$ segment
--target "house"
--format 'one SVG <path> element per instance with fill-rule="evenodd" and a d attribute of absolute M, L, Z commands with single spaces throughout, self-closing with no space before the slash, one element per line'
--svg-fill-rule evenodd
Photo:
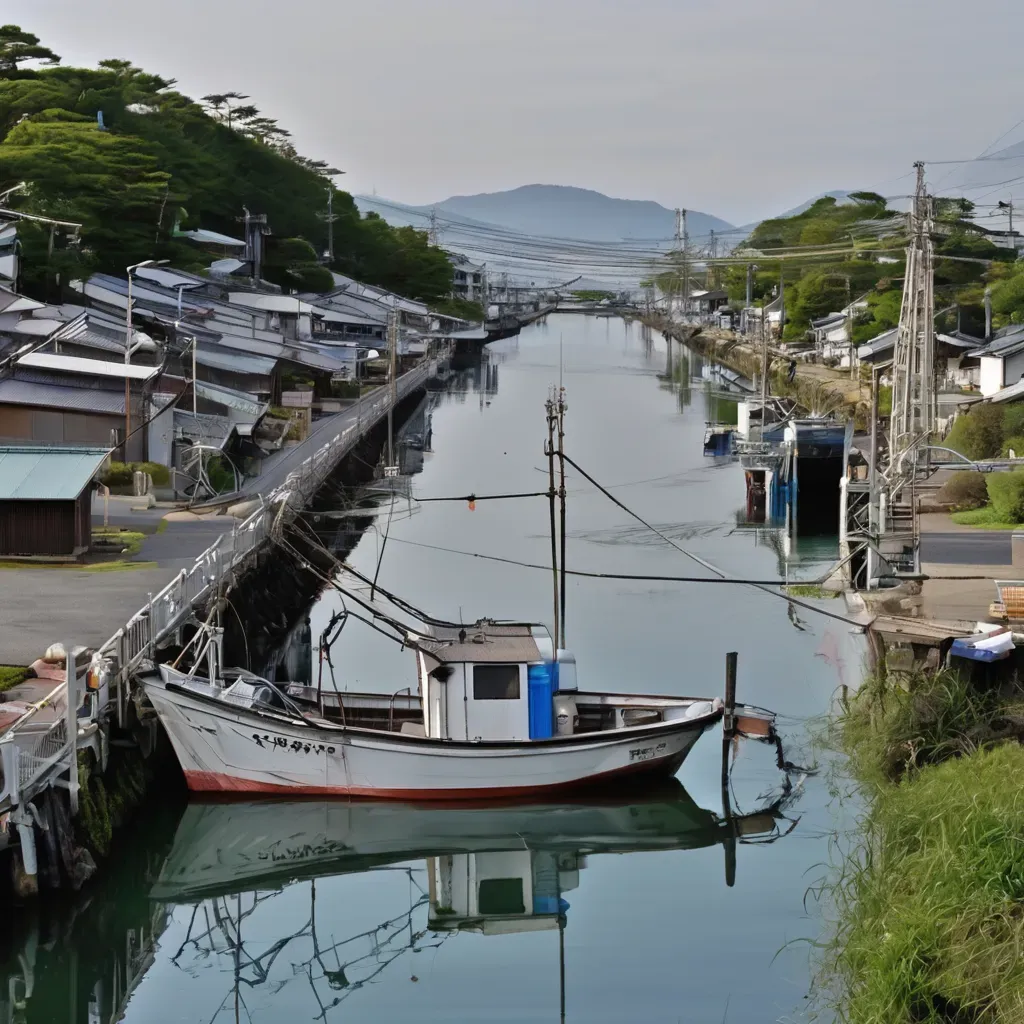
<path fill-rule="evenodd" d="M 475 302 L 484 302 L 486 295 L 486 264 L 473 264 L 466 256 L 449 252 L 449 257 L 453 265 L 453 278 L 452 297 Z"/>
<path fill-rule="evenodd" d="M 1 445 L 0 450 L 0 556 L 76 558 L 88 551 L 91 545 L 91 501 L 94 481 L 106 462 L 109 452 L 106 447 Z"/>
<path fill-rule="evenodd" d="M 0 374 L 0 438 L 23 442 L 91 446 L 102 445 L 105 450 L 122 444 L 126 425 L 126 396 L 130 399 L 131 423 L 142 424 L 145 405 L 144 392 L 152 387 L 160 373 L 160 368 L 40 352 L 29 352 L 8 361 Z M 145 431 L 133 432 L 124 461 L 145 461 L 147 457 Z"/>
<path fill-rule="evenodd" d="M 940 393 L 944 390 L 950 392 L 977 389 L 980 375 L 979 361 L 974 351 L 979 340 L 955 330 L 951 334 L 935 333 L 935 344 L 937 371 L 937 383 Z M 859 362 L 874 365 L 886 364 L 893 359 L 898 332 L 898 328 L 893 327 L 858 347 L 857 356 Z"/>
<path fill-rule="evenodd" d="M 1024 374 L 1024 324 L 1012 324 L 995 332 L 990 342 L 974 349 L 968 354 L 980 360 L 979 384 L 982 395 L 986 397 L 994 395 L 1005 387 L 1017 383 Z"/>

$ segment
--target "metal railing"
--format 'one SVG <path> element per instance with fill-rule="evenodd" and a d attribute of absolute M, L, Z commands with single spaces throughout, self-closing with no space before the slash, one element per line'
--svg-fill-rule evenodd
<path fill-rule="evenodd" d="M 382 388 L 358 400 L 357 421 L 326 442 L 302 462 L 251 516 L 222 535 L 147 603 L 98 650 L 95 657 L 108 673 L 108 687 L 116 706 L 119 724 L 126 723 L 132 673 L 153 653 L 155 646 L 188 618 L 196 604 L 211 596 L 223 581 L 246 566 L 249 557 L 268 541 L 280 513 L 297 512 L 311 501 L 352 445 L 362 436 L 364 425 L 368 428 L 386 414 L 391 400 L 391 390 Z M 0 786 L 0 809 L 28 800 L 36 789 L 74 766 L 75 745 L 68 736 L 67 687 L 63 682 L 0 736 L 0 767 L 4 773 Z M 396 403 L 401 401 L 437 371 L 435 361 L 424 363 L 400 377 L 395 386 Z M 52 708 L 57 718 L 42 728 L 37 715 L 43 707 Z"/>

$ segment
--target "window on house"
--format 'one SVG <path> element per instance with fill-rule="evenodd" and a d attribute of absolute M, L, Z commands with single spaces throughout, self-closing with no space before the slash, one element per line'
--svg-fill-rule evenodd
<path fill-rule="evenodd" d="M 519 666 L 515 664 L 500 664 L 496 665 L 475 665 L 473 669 L 473 696 L 475 700 L 518 700 L 520 696 L 520 679 Z"/>

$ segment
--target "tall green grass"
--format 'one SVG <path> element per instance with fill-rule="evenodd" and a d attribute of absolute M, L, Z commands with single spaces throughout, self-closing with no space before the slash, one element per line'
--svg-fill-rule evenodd
<path fill-rule="evenodd" d="M 922 769 L 914 778 L 880 791 L 866 820 L 862 846 L 849 863 L 846 877 L 833 892 L 840 923 L 830 954 L 829 966 L 840 1020 L 855 1024 L 910 1024 L 914 1022 L 1007 1024 L 1024 1021 L 1024 747 L 1007 744 Z"/>
<path fill-rule="evenodd" d="M 838 923 L 825 954 L 822 988 L 839 1019 L 850 1024 L 1006 1024 L 1024 1021 L 1024 750 L 1019 739 L 1024 730 L 1024 709 L 1017 684 L 980 692 L 956 673 L 941 672 L 932 677 L 914 677 L 897 686 L 875 677 L 863 686 L 839 722 L 838 743 L 848 752 L 854 776 L 868 789 L 869 803 L 856 848 L 845 858 L 841 878 L 827 891 Z"/>
<path fill-rule="evenodd" d="M 1024 696 L 1015 684 L 1010 690 L 979 689 L 956 671 L 942 671 L 935 674 L 904 677 L 900 686 L 875 676 L 865 682 L 838 723 L 838 745 L 848 753 L 856 777 L 877 787 L 902 779 L 909 771 L 976 751 L 979 747 L 1011 735 L 1017 718 L 1024 727 Z"/>

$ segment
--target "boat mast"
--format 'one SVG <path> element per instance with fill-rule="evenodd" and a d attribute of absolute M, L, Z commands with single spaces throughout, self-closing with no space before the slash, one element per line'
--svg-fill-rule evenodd
<path fill-rule="evenodd" d="M 566 408 L 564 387 L 560 385 L 556 407 L 557 419 L 559 470 L 560 534 L 560 581 L 559 585 L 560 605 L 559 623 L 560 627 L 560 638 L 556 638 L 560 649 L 566 648 L 566 503 L 564 439 L 564 416 Z"/>
<path fill-rule="evenodd" d="M 555 509 L 557 492 L 555 485 L 555 475 L 554 462 L 556 453 L 554 439 L 558 415 L 552 388 L 545 403 L 547 426 L 547 441 L 544 453 L 548 456 L 549 479 L 549 489 L 548 489 L 551 549 L 553 580 L 553 611 L 554 615 L 552 639 L 556 647 L 559 643 L 560 631 L 560 597 L 556 517 Z"/>

